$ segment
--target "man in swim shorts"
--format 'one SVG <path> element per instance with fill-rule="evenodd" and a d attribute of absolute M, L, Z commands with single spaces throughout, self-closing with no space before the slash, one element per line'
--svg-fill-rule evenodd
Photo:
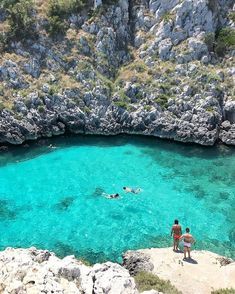
<path fill-rule="evenodd" d="M 186 259 L 186 253 L 188 253 L 188 258 L 191 259 L 190 253 L 192 244 L 196 243 L 195 239 L 193 237 L 190 233 L 190 229 L 188 228 L 186 228 L 186 233 L 181 236 L 180 239 L 181 240 L 183 240 L 184 244 L 184 259 Z"/>
<path fill-rule="evenodd" d="M 172 226 L 171 235 L 172 236 L 173 234 L 173 251 L 177 251 L 178 250 L 179 242 L 180 238 L 182 234 L 182 230 L 180 224 L 179 226 L 179 222 L 177 219 L 174 221 L 174 225 Z"/>
<path fill-rule="evenodd" d="M 123 187 L 123 190 L 127 193 L 132 193 L 137 194 L 141 192 L 141 189 L 139 188 L 136 189 L 128 187 Z"/>

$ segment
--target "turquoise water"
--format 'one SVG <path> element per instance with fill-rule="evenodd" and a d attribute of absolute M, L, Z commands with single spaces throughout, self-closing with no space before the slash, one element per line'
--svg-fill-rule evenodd
<path fill-rule="evenodd" d="M 211 250 L 235 258 L 235 149 L 221 145 L 213 148 L 204 148 L 193 145 L 186 145 L 149 138 L 121 136 L 115 137 L 87 137 L 79 136 L 53 139 L 30 144 L 30 147 L 11 147 L 8 152 L 0 152 L 0 245 L 2 249 L 8 246 L 21 247 L 35 246 L 52 250 L 61 256 L 73 254 L 93 262 L 108 260 L 120 261 L 121 253 L 128 249 L 169 246 L 171 242 L 169 235 L 172 223 L 175 218 L 179 219 L 184 228 L 188 225 L 198 241 L 196 248 Z M 141 187 L 144 191 L 138 195 L 122 193 L 122 186 Z M 112 200 L 104 198 L 101 193 L 121 193 L 121 198 Z"/>

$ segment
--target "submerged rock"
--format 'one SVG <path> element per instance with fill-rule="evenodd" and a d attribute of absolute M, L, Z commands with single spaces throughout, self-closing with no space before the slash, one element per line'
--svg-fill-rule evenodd
<path fill-rule="evenodd" d="M 15 208 L 11 208 L 10 205 L 11 204 L 7 202 L 9 201 L 4 200 L 0 200 L 0 220 L 11 220 L 16 218 L 17 214 L 17 211 L 16 213 Z"/>
<path fill-rule="evenodd" d="M 75 197 L 66 197 L 64 198 L 59 202 L 55 205 L 55 208 L 58 210 L 62 210 L 60 211 L 66 210 L 72 205 L 75 200 Z"/>

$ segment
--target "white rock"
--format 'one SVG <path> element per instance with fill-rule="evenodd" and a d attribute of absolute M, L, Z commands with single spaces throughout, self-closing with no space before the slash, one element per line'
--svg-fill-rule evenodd
<path fill-rule="evenodd" d="M 163 60 L 165 60 L 169 58 L 170 52 L 171 49 L 173 45 L 171 41 L 171 39 L 167 38 L 169 39 L 165 39 L 159 43 L 159 57 Z"/>

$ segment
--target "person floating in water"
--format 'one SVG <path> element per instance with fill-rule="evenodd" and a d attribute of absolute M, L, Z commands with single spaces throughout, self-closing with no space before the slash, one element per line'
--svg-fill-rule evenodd
<path fill-rule="evenodd" d="M 186 233 L 181 236 L 180 239 L 184 241 L 184 259 L 186 259 L 186 253 L 188 253 L 188 258 L 191 259 L 190 253 L 192 244 L 196 243 L 196 241 L 190 233 L 190 229 L 188 228 L 186 228 Z"/>
<path fill-rule="evenodd" d="M 127 187 L 123 187 L 123 189 L 126 193 L 130 193 L 139 194 L 142 190 L 139 188 L 133 188 Z"/>
<path fill-rule="evenodd" d="M 175 251 L 179 250 L 178 245 L 179 247 L 179 241 L 182 234 L 182 229 L 180 225 L 179 226 L 179 221 L 177 219 L 174 221 L 174 225 L 172 226 L 171 233 L 171 237 L 173 234 L 173 250 Z"/>
<path fill-rule="evenodd" d="M 120 195 L 118 193 L 114 194 L 108 194 L 104 193 L 102 194 L 106 197 L 104 198 L 111 199 L 115 199 L 120 197 Z"/>

